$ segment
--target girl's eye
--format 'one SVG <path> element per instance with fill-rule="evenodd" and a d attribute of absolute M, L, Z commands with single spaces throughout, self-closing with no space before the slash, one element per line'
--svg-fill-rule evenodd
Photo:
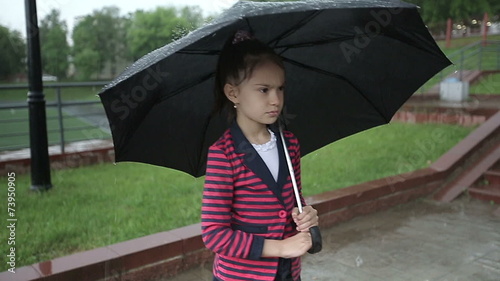
<path fill-rule="evenodd" d="M 261 87 L 260 92 L 265 93 L 266 93 L 270 90 L 267 88 L 262 88 Z"/>
<path fill-rule="evenodd" d="M 284 88 L 286 87 L 282 86 L 280 88 L 279 86 L 279 91 L 284 91 Z"/>

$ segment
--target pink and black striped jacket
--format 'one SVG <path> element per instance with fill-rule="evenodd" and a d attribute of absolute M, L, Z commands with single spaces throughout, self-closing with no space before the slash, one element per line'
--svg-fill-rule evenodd
<path fill-rule="evenodd" d="M 214 263 L 214 276 L 220 280 L 228 281 L 235 280 L 275 280 L 278 268 L 279 258 L 261 258 L 264 239 L 274 239 L 281 240 L 297 233 L 291 215 L 292 210 L 296 205 L 291 180 L 289 176 L 279 133 L 275 132 L 278 146 L 280 166 L 277 183 L 273 178 L 266 165 L 252 146 L 244 136 L 236 121 L 209 149 L 202 205 L 202 236 L 205 246 L 216 253 Z M 300 190 L 300 159 L 299 144 L 297 139 L 291 132 L 283 132 L 293 164 L 298 186 Z M 295 258 L 288 261 L 291 268 L 291 274 L 294 280 L 300 280 L 300 258 Z"/>

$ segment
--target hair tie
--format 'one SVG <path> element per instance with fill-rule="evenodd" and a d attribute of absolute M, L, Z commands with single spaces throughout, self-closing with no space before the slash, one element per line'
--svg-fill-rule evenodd
<path fill-rule="evenodd" d="M 235 34 L 232 43 L 233 45 L 247 40 L 250 40 L 254 38 L 250 32 L 243 30 L 238 30 Z"/>

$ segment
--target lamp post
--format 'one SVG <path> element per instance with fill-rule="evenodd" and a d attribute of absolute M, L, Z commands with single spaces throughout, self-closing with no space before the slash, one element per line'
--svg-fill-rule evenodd
<path fill-rule="evenodd" d="M 27 99 L 29 110 L 30 145 L 31 159 L 31 190 L 44 191 L 51 188 L 50 164 L 48 150 L 48 143 L 46 117 L 45 102 L 45 98 L 43 93 L 42 72 L 39 33 L 36 5 L 36 0 L 25 0 L 26 27 L 27 29 L 27 53 L 29 85 L 28 99 Z"/>

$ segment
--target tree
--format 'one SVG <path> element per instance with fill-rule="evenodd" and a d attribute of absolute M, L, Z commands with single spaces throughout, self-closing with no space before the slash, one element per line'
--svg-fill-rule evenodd
<path fill-rule="evenodd" d="M 105 66 L 109 65 L 111 72 L 111 76 L 115 76 L 116 72 L 116 62 L 124 57 L 126 51 L 125 29 L 127 25 L 127 18 L 120 16 L 119 8 L 114 7 L 105 7 L 100 10 L 94 10 L 91 15 L 87 15 L 79 19 L 73 30 L 73 39 L 74 43 L 73 54 L 75 58 L 75 66 L 81 75 L 81 78 L 88 79 L 101 73 Z M 92 63 L 86 63 L 80 58 L 87 58 L 92 57 Z M 92 72 L 87 67 L 95 67 Z"/>
<path fill-rule="evenodd" d="M 135 12 L 132 16 L 129 29 L 127 31 L 127 40 L 129 49 L 133 59 L 137 59 L 150 52 L 171 42 L 180 38 L 203 23 L 203 17 L 198 7 L 186 7 L 180 10 L 173 7 L 158 7 L 153 11 L 149 12 L 140 10 Z"/>
<path fill-rule="evenodd" d="M 490 2 L 493 3 L 493 0 L 442 0 L 438 1 L 432 0 L 406 0 L 421 7 L 420 12 L 425 23 L 431 27 L 444 22 L 449 18 L 450 18 L 457 22 L 466 22 L 475 16 L 481 15 L 485 12 L 491 12 L 491 7 Z"/>
<path fill-rule="evenodd" d="M 0 53 L 0 80 L 4 80 L 17 73 L 25 68 L 26 60 L 26 44 L 20 32 L 16 31 L 12 31 L 8 28 L 0 25 L 0 50 L 2 50 Z"/>
<path fill-rule="evenodd" d="M 85 79 L 89 79 L 96 71 L 100 66 L 100 55 L 97 51 L 90 49 L 83 49 L 82 51 L 77 53 L 74 58 L 74 62 L 77 67 L 81 77 Z"/>
<path fill-rule="evenodd" d="M 45 18 L 41 20 L 40 31 L 40 40 L 43 72 L 52 74 L 58 77 L 66 77 L 66 73 L 69 65 L 68 60 L 70 53 L 70 49 L 67 40 L 67 27 L 65 21 L 60 21 L 60 11 L 53 9 Z"/>

